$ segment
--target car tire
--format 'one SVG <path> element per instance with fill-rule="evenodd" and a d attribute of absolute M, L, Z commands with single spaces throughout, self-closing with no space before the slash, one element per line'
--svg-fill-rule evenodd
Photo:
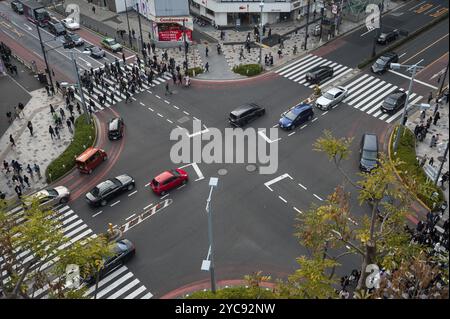
<path fill-rule="evenodd" d="M 130 184 L 129 186 L 128 184 L 127 190 L 129 190 L 130 192 L 130 190 L 134 189 L 135 185 L 134 184 Z"/>
<path fill-rule="evenodd" d="M 313 115 L 309 115 L 307 119 L 309 121 L 311 121 L 313 117 Z"/>
<path fill-rule="evenodd" d="M 182 185 L 184 185 L 189 181 L 186 179 L 182 181 Z"/>
<path fill-rule="evenodd" d="M 107 200 L 103 199 L 102 201 L 101 199 L 100 206 L 104 207 L 105 205 L 106 207 L 107 201 Z"/>
<path fill-rule="evenodd" d="M 103 161 L 106 161 L 108 157 L 106 155 L 104 158 L 103 156 Z"/>
<path fill-rule="evenodd" d="M 160 196 L 162 196 L 166 195 L 166 191 L 161 191 L 160 194 Z"/>
<path fill-rule="evenodd" d="M 63 197 L 60 201 L 60 204 L 64 204 L 68 202 L 68 198 L 67 197 Z"/>
<path fill-rule="evenodd" d="M 296 126 L 294 123 L 290 128 L 290 130 L 294 130 L 296 127 Z"/>
<path fill-rule="evenodd" d="M 89 176 L 92 172 L 92 169 L 91 168 L 88 172 Z"/>

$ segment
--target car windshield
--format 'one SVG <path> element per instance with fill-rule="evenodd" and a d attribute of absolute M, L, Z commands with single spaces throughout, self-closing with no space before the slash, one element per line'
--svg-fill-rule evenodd
<path fill-rule="evenodd" d="M 364 150 L 362 156 L 364 159 L 369 160 L 376 160 L 377 158 L 377 153 L 376 151 L 372 151 Z"/>
<path fill-rule="evenodd" d="M 99 187 L 96 186 L 96 187 L 91 190 L 91 194 L 95 196 L 99 196 L 98 195 L 100 191 Z"/>
<path fill-rule="evenodd" d="M 329 93 L 330 92 L 325 92 L 323 95 L 323 97 L 329 100 L 332 100 L 334 97 L 335 96 Z"/>
<path fill-rule="evenodd" d="M 386 58 L 379 58 L 376 62 L 377 65 L 382 66 L 386 65 L 388 59 Z"/>
<path fill-rule="evenodd" d="M 70 34 L 70 36 L 74 41 L 75 39 L 75 41 L 79 39 L 81 37 L 77 34 Z"/>
<path fill-rule="evenodd" d="M 117 244 L 114 248 L 114 252 L 117 254 L 121 253 L 122 252 L 126 252 L 128 250 L 128 246 L 122 242 L 117 242 Z"/>
<path fill-rule="evenodd" d="M 50 197 L 56 197 L 58 196 L 58 192 L 56 190 L 52 189 L 48 189 L 45 191 L 47 191 Z"/>
<path fill-rule="evenodd" d="M 296 119 L 297 115 L 295 112 L 291 111 L 287 112 L 284 116 L 285 117 L 292 121 L 294 121 Z"/>
<path fill-rule="evenodd" d="M 159 184 L 159 183 L 155 178 L 154 180 L 153 178 L 152 183 L 154 186 L 158 186 Z"/>
<path fill-rule="evenodd" d="M 395 104 L 397 100 L 397 98 L 393 97 L 389 97 L 384 101 L 388 104 Z"/>
<path fill-rule="evenodd" d="M 175 176 L 180 176 L 179 172 L 174 169 L 169 171 Z"/>

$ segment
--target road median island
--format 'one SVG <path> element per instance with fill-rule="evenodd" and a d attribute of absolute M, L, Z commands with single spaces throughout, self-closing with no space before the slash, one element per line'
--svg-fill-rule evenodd
<path fill-rule="evenodd" d="M 188 74 L 190 77 L 194 77 L 198 75 L 203 73 L 204 72 L 203 68 L 199 67 L 195 67 L 193 68 L 189 68 L 188 73 Z"/>
<path fill-rule="evenodd" d="M 390 52 L 418 36 L 429 29 L 448 18 L 449 14 L 447 11 L 447 13 L 430 22 L 422 27 L 416 30 L 402 39 L 389 46 L 382 50 L 373 57 L 364 60 L 358 64 L 358 69 L 362 69 L 369 64 L 373 62 L 386 52 Z"/>
<path fill-rule="evenodd" d="M 89 147 L 93 146 L 96 140 L 96 128 L 94 119 L 90 124 L 87 123 L 85 115 L 80 115 L 75 122 L 75 129 L 72 141 L 65 151 L 58 157 L 50 163 L 45 173 L 47 182 L 50 183 L 60 178 L 73 169 L 75 165 L 75 158 Z"/>
<path fill-rule="evenodd" d="M 241 64 L 233 67 L 233 72 L 234 72 L 241 75 L 250 77 L 253 76 L 260 74 L 263 70 L 262 66 L 258 64 Z"/>
<path fill-rule="evenodd" d="M 398 126 L 392 132 L 389 142 L 389 156 L 390 160 L 394 160 L 398 159 L 402 162 L 396 166 L 396 171 L 398 176 L 403 182 L 406 187 L 423 206 L 430 212 L 432 207 L 440 207 L 444 199 L 443 191 L 430 180 L 418 162 L 415 147 L 416 140 L 412 131 L 406 128 L 404 128 L 402 135 L 401 134 L 396 154 L 393 151 L 393 145 Z"/>

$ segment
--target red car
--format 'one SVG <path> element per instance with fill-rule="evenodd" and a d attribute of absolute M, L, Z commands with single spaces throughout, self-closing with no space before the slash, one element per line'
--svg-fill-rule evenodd
<path fill-rule="evenodd" d="M 186 171 L 177 168 L 177 169 L 168 170 L 155 177 L 150 184 L 152 189 L 156 194 L 160 195 L 164 195 L 170 190 L 181 185 L 186 183 L 188 180 L 188 175 Z"/>

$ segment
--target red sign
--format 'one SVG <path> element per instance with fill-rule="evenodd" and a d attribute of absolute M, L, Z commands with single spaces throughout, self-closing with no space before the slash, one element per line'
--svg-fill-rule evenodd
<path fill-rule="evenodd" d="M 183 33 L 181 29 L 176 30 L 174 29 L 170 29 L 166 30 L 158 30 L 158 33 L 159 41 L 184 41 L 184 37 Z M 186 29 L 186 39 L 190 41 L 192 41 L 192 31 L 188 29 L 187 31 Z"/>

